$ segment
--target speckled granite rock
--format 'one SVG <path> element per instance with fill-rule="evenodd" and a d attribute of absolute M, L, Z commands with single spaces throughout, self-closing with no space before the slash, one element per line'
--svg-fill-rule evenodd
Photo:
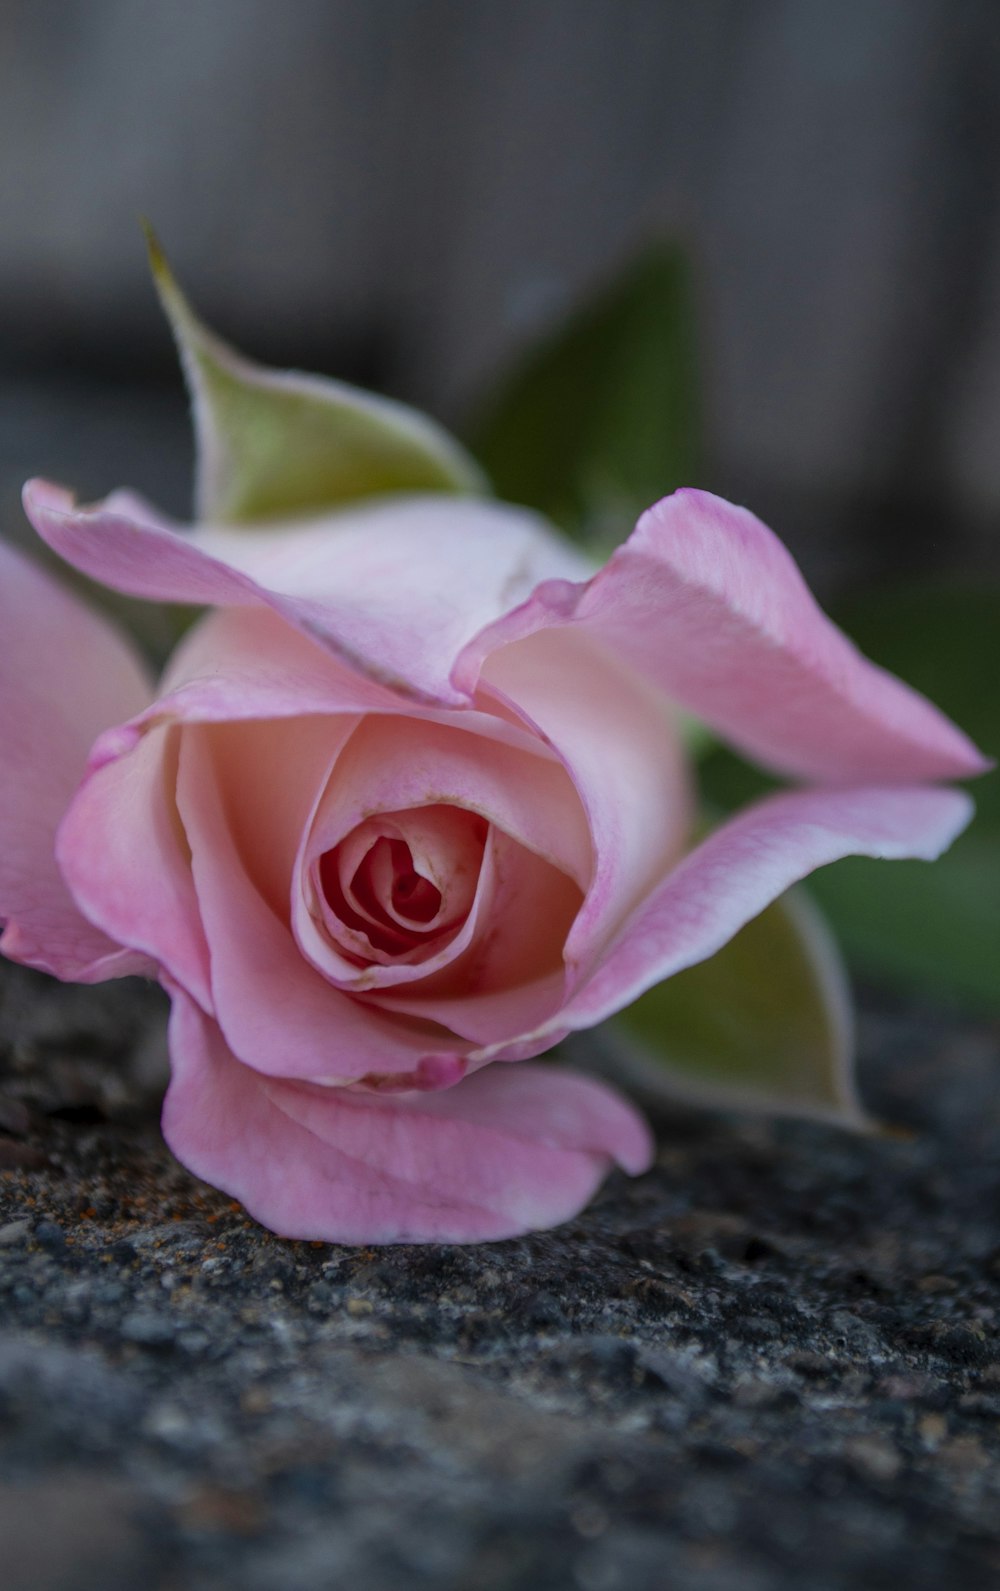
<path fill-rule="evenodd" d="M 348 1584 L 360 1591 L 814 1591 L 906 1585 L 908 1591 L 1000 1585 L 1000 1060 L 997 1028 L 874 1005 L 863 1023 L 866 1089 L 874 1108 L 901 1130 L 880 1139 L 680 1113 L 661 1117 L 658 1168 L 641 1181 L 612 1180 L 590 1212 L 558 1232 L 480 1248 L 354 1250 L 278 1241 L 172 1163 L 156 1131 L 155 1097 L 163 1062 L 159 996 L 139 985 L 73 990 L 6 966 L 0 972 L 0 1533 L 5 1591 L 321 1591 Z"/>

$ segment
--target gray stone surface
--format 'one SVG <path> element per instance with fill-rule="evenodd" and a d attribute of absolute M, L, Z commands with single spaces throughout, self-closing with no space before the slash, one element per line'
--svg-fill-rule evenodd
<path fill-rule="evenodd" d="M 353 1249 L 278 1241 L 172 1162 L 157 1133 L 155 1107 L 163 1061 L 160 998 L 140 985 L 74 990 L 6 966 L 0 972 L 0 1524 L 4 1591 L 305 1591 L 437 1588 L 441 1591 L 858 1591 L 899 1583 L 911 1591 L 1000 1585 L 1000 1102 L 997 1028 L 871 1002 L 862 1029 L 869 1102 L 896 1130 L 879 1139 L 676 1112 L 660 1115 L 657 1169 L 640 1181 L 612 1180 L 588 1213 L 556 1232 L 479 1248 Z"/>

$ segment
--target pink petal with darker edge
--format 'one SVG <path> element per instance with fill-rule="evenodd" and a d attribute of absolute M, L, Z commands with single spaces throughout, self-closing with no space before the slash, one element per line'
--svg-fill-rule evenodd
<path fill-rule="evenodd" d="M 539 580 L 582 573 L 582 559 L 531 513 L 500 504 L 445 496 L 402 497 L 306 522 L 242 531 L 202 528 L 182 533 L 122 493 L 93 508 L 79 509 L 62 489 L 36 480 L 24 488 L 25 511 L 40 536 L 67 562 L 107 586 L 144 598 L 222 606 L 269 606 L 330 648 L 359 673 L 408 696 L 460 706 L 469 699 L 449 681 L 457 654 L 483 627 L 526 598 Z"/>
<path fill-rule="evenodd" d="M 905 787 L 894 788 L 793 791 L 769 797 L 729 820 L 699 845 L 632 917 L 589 980 L 559 1014 L 559 1024 L 574 1029 L 588 1028 L 624 1007 L 656 983 L 714 954 L 744 925 L 790 887 L 817 868 L 851 854 L 890 859 L 935 859 L 968 823 L 974 807 L 963 791 Z"/>
<path fill-rule="evenodd" d="M 263 1078 L 234 1059 L 215 1024 L 178 990 L 175 994 L 170 1037 L 173 1077 L 164 1107 L 163 1132 L 173 1152 L 191 1171 L 242 1201 L 252 1216 L 284 1237 L 351 1243 L 468 1242 L 500 1239 L 556 1225 L 572 1217 L 586 1204 L 615 1160 L 633 1175 L 647 1169 L 653 1155 L 650 1134 L 638 1114 L 605 1085 L 546 1066 L 493 1067 L 438 1093 L 372 1095 Z"/>
<path fill-rule="evenodd" d="M 125 754 L 103 762 L 99 757 L 71 803 L 58 833 L 57 850 L 60 865 L 74 895 L 90 918 L 115 940 L 147 955 L 179 981 L 207 1011 L 213 1010 L 209 979 L 209 957 L 175 794 L 180 729 L 167 723 L 148 730 Z"/>
<path fill-rule="evenodd" d="M 0 784 L 0 919 L 7 919 L 0 945 L 3 954 L 68 980 L 89 982 L 149 969 L 145 957 L 131 955 L 84 917 L 66 887 L 55 860 L 56 830 L 84 772 L 89 747 L 102 730 L 138 712 L 150 700 L 151 686 L 134 651 L 112 626 L 7 545 L 0 544 L 0 740 L 4 767 Z"/>
<path fill-rule="evenodd" d="M 661 501 L 643 515 L 631 537 L 592 580 L 577 586 L 561 580 L 542 585 L 528 602 L 475 639 L 459 662 L 454 677 L 459 688 L 472 689 L 484 659 L 510 641 L 550 626 L 579 625 L 685 709 L 699 717 L 749 755 L 785 774 L 822 782 L 879 784 L 967 777 L 991 766 L 964 734 L 922 696 L 868 660 L 819 609 L 785 546 L 753 515 L 705 492 L 685 489 Z"/>

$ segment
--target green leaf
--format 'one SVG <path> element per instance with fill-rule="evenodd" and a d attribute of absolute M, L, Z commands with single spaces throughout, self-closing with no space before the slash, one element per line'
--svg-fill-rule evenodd
<path fill-rule="evenodd" d="M 860 1128 L 871 1126 L 853 1090 L 851 1000 L 837 950 L 818 912 L 802 891 L 792 890 L 749 923 L 714 957 L 682 972 L 649 991 L 615 1021 L 626 1047 L 626 1068 L 635 1083 L 655 1093 L 707 1105 L 763 1110 L 776 1114 L 803 1116 Z"/>
<path fill-rule="evenodd" d="M 591 546 L 614 545 L 630 531 L 639 512 L 678 486 L 696 482 L 699 463 L 696 337 L 691 272 L 681 249 L 660 243 L 644 252 L 608 290 L 579 311 L 531 354 L 505 385 L 472 439 L 501 496 L 536 508 Z"/>
<path fill-rule="evenodd" d="M 401 491 L 482 492 L 488 488 L 476 464 L 455 440 L 429 419 L 403 405 L 330 379 L 267 369 L 242 357 L 201 324 L 182 295 L 151 228 L 145 227 L 154 280 L 177 342 L 192 400 L 197 443 L 196 513 L 199 519 L 219 523 L 239 523 L 320 512 L 373 494 Z"/>

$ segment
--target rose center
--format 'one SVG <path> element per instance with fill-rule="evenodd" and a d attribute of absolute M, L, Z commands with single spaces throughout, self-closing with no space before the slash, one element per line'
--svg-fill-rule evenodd
<path fill-rule="evenodd" d="M 488 825 L 482 817 L 459 808 L 435 805 L 366 819 L 336 846 L 320 854 L 315 875 L 322 914 L 327 929 L 354 961 L 426 958 L 457 932 L 468 915 L 475 898 Z"/>
<path fill-rule="evenodd" d="M 416 871 L 409 845 L 404 841 L 382 837 L 371 847 L 355 873 L 351 883 L 352 893 L 361 905 L 374 916 L 390 920 L 390 916 L 417 925 L 426 925 L 439 913 L 442 902 L 441 892 L 433 882 Z"/>

